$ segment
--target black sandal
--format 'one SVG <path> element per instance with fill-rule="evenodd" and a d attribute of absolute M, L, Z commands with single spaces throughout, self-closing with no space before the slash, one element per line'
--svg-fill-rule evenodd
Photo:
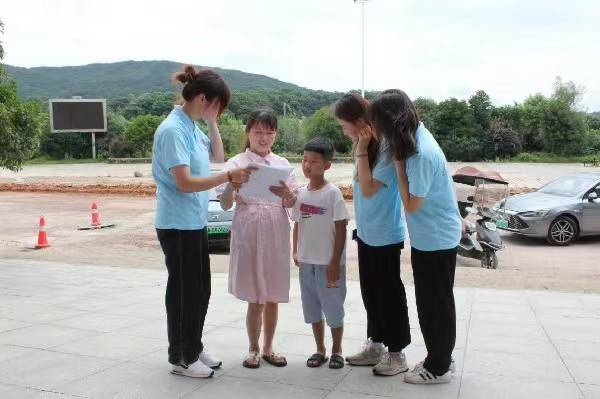
<path fill-rule="evenodd" d="M 308 368 L 315 368 L 320 367 L 328 361 L 327 357 L 320 353 L 314 353 L 307 361 L 306 363 Z"/>
<path fill-rule="evenodd" d="M 345 363 L 344 358 L 340 355 L 336 353 L 337 354 L 332 354 L 329 363 L 329 368 L 332 369 L 340 369 L 344 367 Z"/>

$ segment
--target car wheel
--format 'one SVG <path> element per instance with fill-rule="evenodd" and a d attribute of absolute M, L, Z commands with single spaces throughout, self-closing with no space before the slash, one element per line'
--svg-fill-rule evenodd
<path fill-rule="evenodd" d="M 547 237 L 547 241 L 552 245 L 561 246 L 568 246 L 575 240 L 578 234 L 578 227 L 576 222 L 573 218 L 566 216 L 561 216 L 557 218 L 550 224 Z"/>

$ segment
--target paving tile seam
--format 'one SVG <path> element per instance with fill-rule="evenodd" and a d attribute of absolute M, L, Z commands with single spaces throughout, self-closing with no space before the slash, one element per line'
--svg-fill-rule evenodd
<path fill-rule="evenodd" d="M 63 344 L 58 345 L 48 348 L 41 348 L 37 347 L 20 345 L 12 344 L 3 344 L 3 345 L 11 347 L 41 351 L 60 354 L 88 358 L 94 360 L 100 360 L 116 362 L 121 362 L 118 360 L 112 359 L 98 356 L 68 352 L 51 349 L 57 346 L 65 345 Z M 20 357 L 28 355 L 26 352 L 25 354 L 20 354 L 9 359 L 14 360 Z M 147 353 L 143 356 L 149 355 L 151 353 Z"/>
<path fill-rule="evenodd" d="M 581 397 L 585 399 L 585 395 L 581 387 L 577 381 L 576 381 L 575 377 L 570 369 L 567 364 L 556 344 L 548 332 L 545 325 L 540 321 L 534 305 L 531 301 L 531 299 L 528 299 L 529 306 L 534 313 L 536 318 L 540 323 L 542 329 L 547 338 L 553 347 L 556 353 L 559 357 L 563 366 L 567 371 L 572 380 L 576 385 Z"/>
<path fill-rule="evenodd" d="M 462 362 L 460 370 L 460 379 L 458 385 L 457 395 L 457 399 L 460 398 L 461 391 L 462 387 L 462 383 L 464 372 L 464 367 L 466 363 L 468 357 L 469 343 L 469 339 L 471 332 L 471 324 L 473 312 L 473 308 L 475 303 L 476 291 L 473 291 L 470 296 L 470 301 L 468 322 L 467 323 L 465 335 L 466 337 L 464 345 L 464 353 Z"/>
<path fill-rule="evenodd" d="M 20 389 L 27 389 L 36 391 L 42 393 L 49 393 L 63 395 L 68 395 L 74 397 L 86 399 L 92 399 L 88 396 L 85 396 L 70 394 L 56 390 L 44 389 L 32 386 L 28 386 L 16 385 L 15 384 L 2 382 L 3 385 L 12 387 Z"/>

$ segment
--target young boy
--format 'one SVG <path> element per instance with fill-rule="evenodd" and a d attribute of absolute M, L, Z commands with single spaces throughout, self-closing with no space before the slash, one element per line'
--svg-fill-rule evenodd
<path fill-rule="evenodd" d="M 293 212 L 294 227 L 293 232 L 293 260 L 300 269 L 299 276 L 304 317 L 306 323 L 312 324 L 317 350 L 307 361 L 307 367 L 319 367 L 328 361 L 324 339 L 325 328 L 323 318 L 323 313 L 331 330 L 333 345 L 329 367 L 336 369 L 344 367 L 341 344 L 343 333 L 344 303 L 346 294 L 345 269 L 345 253 L 346 227 L 348 215 L 341 191 L 334 185 L 326 181 L 324 177 L 325 170 L 330 169 L 334 151 L 332 143 L 325 139 L 317 137 L 305 144 L 302 165 L 303 174 L 309 179 L 308 185 L 299 189 Z"/>

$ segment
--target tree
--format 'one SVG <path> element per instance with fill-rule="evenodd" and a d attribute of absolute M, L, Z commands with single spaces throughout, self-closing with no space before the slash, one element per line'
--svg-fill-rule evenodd
<path fill-rule="evenodd" d="M 472 161 L 479 160 L 481 155 L 481 130 L 474 117 L 466 101 L 460 101 L 455 98 L 443 101 L 438 104 L 437 111 L 434 119 L 435 129 L 434 133 L 448 160 Z"/>
<path fill-rule="evenodd" d="M 351 140 L 343 135 L 341 128 L 333 115 L 330 107 L 322 107 L 304 121 L 303 126 L 306 140 L 309 140 L 317 136 L 328 138 L 333 143 L 335 150 L 339 153 L 347 153 L 351 150 L 352 144 Z"/>
<path fill-rule="evenodd" d="M 273 151 L 278 152 L 285 152 L 298 153 L 302 152 L 305 140 L 302 129 L 302 119 L 287 117 L 285 118 L 280 118 L 278 122 L 278 137 L 273 147 Z"/>
<path fill-rule="evenodd" d="M 600 130 L 600 115 L 596 114 L 590 114 L 586 115 L 586 122 L 588 129 L 593 130 Z"/>
<path fill-rule="evenodd" d="M 486 92 L 482 90 L 478 90 L 474 95 L 470 97 L 469 102 L 469 106 L 473 114 L 475 120 L 480 126 L 482 131 L 487 129 L 490 125 L 493 107 L 489 96 Z"/>
<path fill-rule="evenodd" d="M 576 85 L 573 81 L 564 82 L 560 76 L 557 76 L 554 83 L 553 90 L 552 98 L 561 102 L 568 105 L 571 109 L 575 109 L 580 101 L 584 91 L 584 87 Z"/>
<path fill-rule="evenodd" d="M 520 138 L 518 132 L 514 130 L 510 124 L 506 122 L 496 120 L 491 123 L 488 129 L 484 132 L 483 149 L 483 156 L 488 159 L 503 158 L 511 157 L 517 154 L 520 150 Z"/>
<path fill-rule="evenodd" d="M 236 154 L 242 151 L 245 140 L 245 127 L 241 120 L 235 118 L 231 113 L 227 112 L 220 117 L 219 124 L 219 129 L 223 143 L 225 154 Z"/>
<path fill-rule="evenodd" d="M 23 162 L 31 158 L 39 146 L 43 120 L 39 105 L 34 101 L 22 102 L 17 95 L 17 88 L 16 83 L 12 80 L 8 80 L 4 77 L 0 75 L 0 166 L 15 171 L 21 170 Z"/>
<path fill-rule="evenodd" d="M 2 43 L 2 41 L 0 41 L 0 60 L 2 60 L 4 55 L 4 51 Z M 2 21 L 0 19 L 0 33 L 4 34 L 4 26 Z"/>
<path fill-rule="evenodd" d="M 129 122 L 123 115 L 109 111 L 107 114 L 107 132 L 97 139 L 97 152 L 99 157 L 114 157 L 118 158 L 128 156 L 132 156 L 132 153 L 135 152 L 133 146 L 124 139 L 124 134 L 129 124 Z"/>
<path fill-rule="evenodd" d="M 491 114 L 492 122 L 501 122 L 508 125 L 520 134 L 520 132 L 523 128 L 523 110 L 522 105 L 515 103 L 512 105 L 507 105 L 499 107 L 494 107 Z"/>
<path fill-rule="evenodd" d="M 554 98 L 548 102 L 544 112 L 542 121 L 544 148 L 547 152 L 564 155 L 574 155 L 580 152 L 586 135 L 585 122 L 582 115 L 572 110 L 568 103 L 559 98 Z"/>
<path fill-rule="evenodd" d="M 175 97 L 172 93 L 164 92 L 156 92 L 152 93 L 145 93 L 132 99 L 126 104 L 119 103 L 115 104 L 116 107 L 121 106 L 123 107 L 121 112 L 125 118 L 130 119 L 143 115 L 165 116 L 172 110 Z"/>
<path fill-rule="evenodd" d="M 543 95 L 539 93 L 527 98 L 523 104 L 522 109 L 522 121 L 521 140 L 524 151 L 533 152 L 543 150 L 544 146 L 543 139 L 543 124 L 544 114 L 548 104 L 548 99 Z"/>
<path fill-rule="evenodd" d="M 133 145 L 138 155 L 144 157 L 148 155 L 151 149 L 154 134 L 157 128 L 162 121 L 163 117 L 152 115 L 141 115 L 131 120 L 124 133 L 124 139 Z"/>
<path fill-rule="evenodd" d="M 424 124 L 430 131 L 434 132 L 436 131 L 435 120 L 437 109 L 437 104 L 434 99 L 423 97 L 418 97 L 414 102 L 415 107 L 417 110 L 420 119 Z"/>
<path fill-rule="evenodd" d="M 584 149 L 583 151 L 584 155 L 591 155 L 600 156 L 600 129 L 592 129 L 587 132 L 585 140 Z"/>

